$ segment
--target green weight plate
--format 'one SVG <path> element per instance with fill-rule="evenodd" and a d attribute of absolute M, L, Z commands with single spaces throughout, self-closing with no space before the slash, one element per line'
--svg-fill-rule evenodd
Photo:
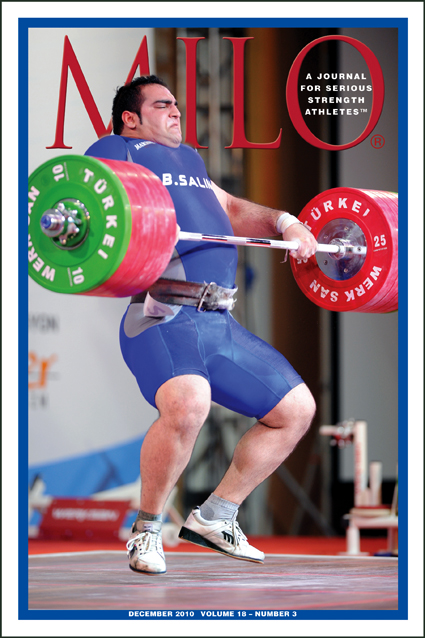
<path fill-rule="evenodd" d="M 91 290 L 109 279 L 122 262 L 128 248 L 132 227 L 132 214 L 130 202 L 123 184 L 109 166 L 94 158 L 77 155 L 67 155 L 54 158 L 44 163 L 29 176 L 28 203 L 29 229 L 29 274 L 32 279 L 45 288 L 59 293 L 83 293 Z M 83 242 L 64 248 L 54 239 L 45 235 L 40 227 L 40 219 L 46 211 L 54 208 L 60 201 L 74 199 L 80 201 L 89 212 L 88 232 Z"/>

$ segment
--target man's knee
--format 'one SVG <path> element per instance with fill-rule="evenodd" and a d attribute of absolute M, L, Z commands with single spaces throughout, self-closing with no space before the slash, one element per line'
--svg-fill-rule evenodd
<path fill-rule="evenodd" d="M 309 388 L 305 384 L 301 384 L 295 387 L 288 395 L 288 403 L 292 403 L 291 408 L 296 410 L 299 414 L 301 420 L 308 422 L 308 427 L 311 423 L 316 413 L 316 402 Z"/>
<path fill-rule="evenodd" d="M 262 418 L 261 422 L 270 427 L 282 427 L 288 429 L 295 429 L 302 437 L 310 427 L 316 411 L 316 404 L 313 396 L 307 386 L 303 383 L 292 389 L 275 407 L 275 408 Z"/>
<path fill-rule="evenodd" d="M 196 375 L 182 375 L 184 376 L 175 377 L 164 383 L 158 390 L 156 396 L 156 404 L 161 417 L 165 420 L 175 429 L 181 429 L 186 432 L 195 431 L 199 430 L 202 426 L 209 413 L 211 400 L 211 393 L 208 381 L 203 377 Z"/>

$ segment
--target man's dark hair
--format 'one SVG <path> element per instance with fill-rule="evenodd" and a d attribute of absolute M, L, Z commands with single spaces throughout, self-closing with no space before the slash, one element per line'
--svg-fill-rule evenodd
<path fill-rule="evenodd" d="M 125 111 L 136 112 L 141 122 L 141 108 L 143 101 L 143 94 L 139 87 L 151 84 L 158 84 L 168 88 L 165 82 L 160 78 L 154 75 L 142 76 L 135 79 L 130 83 L 118 88 L 113 101 L 112 111 L 113 133 L 119 135 L 123 128 L 122 113 Z"/>

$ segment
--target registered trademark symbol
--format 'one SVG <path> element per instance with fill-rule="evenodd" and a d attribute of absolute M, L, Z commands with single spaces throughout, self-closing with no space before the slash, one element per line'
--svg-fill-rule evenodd
<path fill-rule="evenodd" d="M 379 149 L 383 147 L 385 145 L 385 141 L 384 136 L 376 134 L 378 135 L 374 135 L 371 139 L 371 144 L 375 149 Z"/>

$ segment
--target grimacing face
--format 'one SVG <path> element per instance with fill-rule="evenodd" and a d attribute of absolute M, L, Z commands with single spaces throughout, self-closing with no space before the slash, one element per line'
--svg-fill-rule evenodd
<path fill-rule="evenodd" d="M 143 98 L 141 110 L 141 123 L 137 115 L 133 120 L 133 124 L 132 133 L 122 133 L 125 135 L 150 140 L 171 147 L 178 147 L 182 140 L 181 123 L 180 125 L 181 114 L 177 107 L 177 102 L 175 98 L 167 88 L 158 84 L 151 84 L 141 87 Z"/>

